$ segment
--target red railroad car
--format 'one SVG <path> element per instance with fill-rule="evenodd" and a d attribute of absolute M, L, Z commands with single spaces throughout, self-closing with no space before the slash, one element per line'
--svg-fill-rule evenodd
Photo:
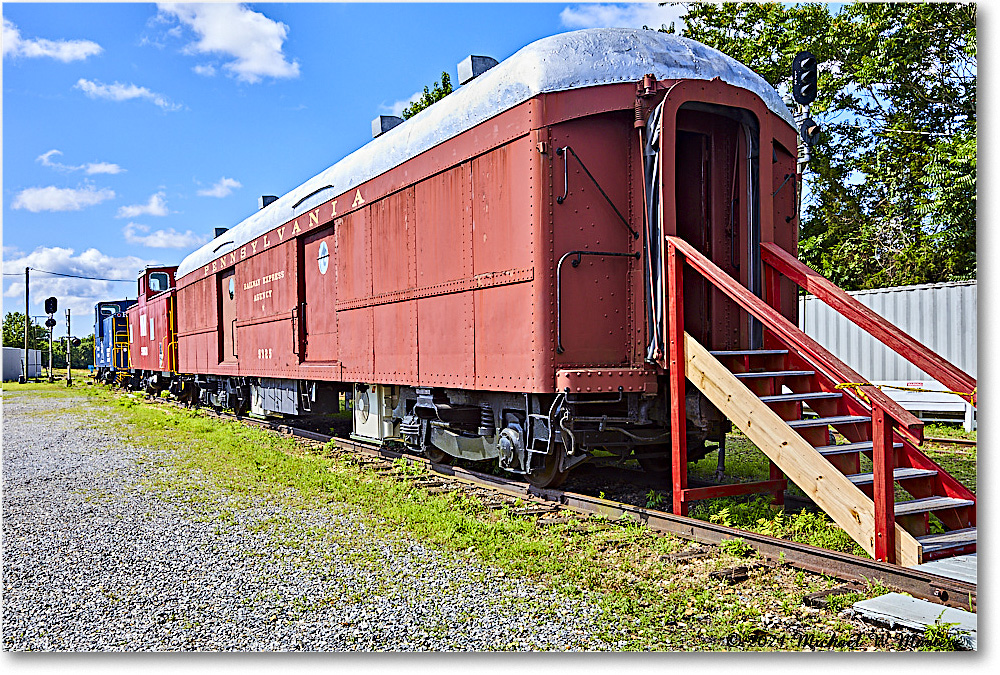
<path fill-rule="evenodd" d="M 399 437 L 433 457 L 499 458 L 502 467 L 542 485 L 554 484 L 596 449 L 639 458 L 647 468 L 668 467 L 669 407 L 664 367 L 665 235 L 682 236 L 752 292 L 762 294 L 759 244 L 769 241 L 796 253 L 796 131 L 786 105 L 766 82 L 736 61 L 694 41 L 651 31 L 600 28 L 538 40 L 243 221 L 186 258 L 177 269 L 177 370 L 198 386 L 202 402 L 258 413 L 298 414 L 335 405 L 337 391 L 354 391 L 355 435 L 377 441 Z M 692 275 L 685 288 L 686 329 L 714 350 L 760 347 L 760 330 L 718 292 Z M 696 459 L 705 439 L 722 433 L 723 417 L 697 392 L 688 395 L 689 459 Z M 794 320 L 793 288 L 786 280 L 784 307 Z"/>
<path fill-rule="evenodd" d="M 128 329 L 128 347 L 129 363 L 135 388 L 142 388 L 151 393 L 163 390 L 170 384 L 177 370 L 176 309 L 176 293 L 174 281 L 176 266 L 152 266 L 145 268 L 138 278 L 137 302 L 127 309 Z"/>

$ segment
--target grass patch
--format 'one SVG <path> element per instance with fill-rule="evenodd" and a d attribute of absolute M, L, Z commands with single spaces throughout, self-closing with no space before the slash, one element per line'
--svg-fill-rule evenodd
<path fill-rule="evenodd" d="M 731 497 L 727 497 L 697 502 L 691 509 L 691 516 L 723 525 L 833 550 L 846 552 L 869 558 L 867 553 L 851 539 L 849 535 L 822 513 L 815 513 L 804 510 L 794 513 L 772 508 L 769 497 L 760 497 L 747 501 Z"/>
<path fill-rule="evenodd" d="M 413 539 L 450 554 L 459 567 L 467 557 L 479 558 L 508 576 L 527 577 L 565 597 L 584 599 L 601 609 L 600 635 L 618 648 L 632 650 L 796 649 L 798 635 L 778 633 L 771 642 L 752 643 L 765 613 L 791 615 L 820 633 L 855 628 L 802 610 L 801 596 L 835 586 L 836 580 L 783 568 L 755 570 L 749 580 L 733 587 L 710 573 L 746 563 L 757 555 L 734 543 L 694 560 L 676 560 L 668 556 L 691 545 L 682 539 L 655 535 L 641 525 L 590 518 L 544 527 L 507 509 L 486 510 L 479 498 L 460 492 L 436 494 L 406 481 L 349 462 L 329 446 L 314 449 L 279 434 L 191 410 L 143 404 L 141 398 L 96 388 L 93 394 L 97 412 L 127 443 L 151 449 L 143 461 L 154 468 L 151 486 L 166 499 L 183 501 L 223 529 L 238 525 L 240 510 L 266 501 L 304 509 L 329 509 L 330 527 L 307 527 L 286 518 L 264 518 L 251 525 L 282 549 L 251 552 L 261 556 L 280 556 L 301 564 L 324 565 L 308 555 L 311 540 L 334 535 L 336 514 L 347 508 L 363 517 L 365 537 L 404 546 Z M 715 500 L 696 504 L 725 523 L 833 548 L 843 545 L 825 517 L 812 514 L 776 514 L 765 504 Z M 348 563 L 380 569 L 386 564 L 376 546 L 357 545 L 357 531 L 339 549 Z M 418 471 L 401 461 L 395 468 L 401 475 Z M 732 635 L 746 637 L 734 645 Z M 861 635 L 861 647 L 872 644 Z"/>

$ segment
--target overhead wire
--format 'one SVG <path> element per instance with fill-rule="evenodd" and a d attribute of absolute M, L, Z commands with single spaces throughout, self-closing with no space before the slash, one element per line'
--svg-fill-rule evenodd
<path fill-rule="evenodd" d="M 31 271 L 65 277 L 89 280 L 95 280 L 111 282 L 134 282 L 136 279 L 114 279 L 71 274 L 56 272 L 29 267 L 28 269 Z M 3 276 L 21 276 L 22 272 L 4 272 Z"/>

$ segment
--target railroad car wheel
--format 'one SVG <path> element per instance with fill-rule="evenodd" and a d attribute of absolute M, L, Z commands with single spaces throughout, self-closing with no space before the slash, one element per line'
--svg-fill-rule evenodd
<path fill-rule="evenodd" d="M 431 444 L 427 443 L 423 449 L 423 454 L 432 462 L 438 464 L 450 464 L 453 459 L 451 455 Z"/>
<path fill-rule="evenodd" d="M 533 486 L 541 488 L 555 488 L 562 484 L 568 475 L 568 472 L 559 471 L 560 458 L 553 452 L 543 456 L 543 465 L 532 470 L 526 477 L 527 481 Z M 536 454 L 535 459 L 540 458 Z"/>
<path fill-rule="evenodd" d="M 672 474 L 672 446 L 668 443 L 637 447 L 633 452 L 636 460 L 644 471 L 658 477 L 669 478 Z M 688 429 L 687 436 L 687 458 L 689 463 L 698 461 L 704 458 L 710 450 L 706 445 L 706 440 L 703 434 L 694 429 Z"/>
<path fill-rule="evenodd" d="M 641 468 L 647 473 L 660 477 L 670 477 L 672 473 L 672 469 L 671 446 L 667 444 L 659 445 L 639 447 L 635 448 L 634 455 Z"/>

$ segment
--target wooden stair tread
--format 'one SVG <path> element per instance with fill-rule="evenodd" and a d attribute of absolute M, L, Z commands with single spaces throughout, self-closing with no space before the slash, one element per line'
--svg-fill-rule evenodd
<path fill-rule="evenodd" d="M 956 548 L 962 546 L 966 546 L 977 542 L 977 527 L 971 527 L 958 530 L 954 530 L 941 533 L 930 534 L 916 537 L 917 541 L 921 543 L 925 553 L 941 549 Z"/>
<path fill-rule="evenodd" d="M 938 472 L 932 469 L 925 469 L 902 467 L 896 467 L 893 472 L 893 476 L 894 480 L 903 480 L 917 478 L 923 478 L 936 476 Z M 874 474 L 870 472 L 868 473 L 863 473 L 847 475 L 848 479 L 855 485 L 864 485 L 873 483 L 874 479 Z"/>
<path fill-rule="evenodd" d="M 766 403 L 795 402 L 819 399 L 828 399 L 839 398 L 844 395 L 840 392 L 806 392 L 799 393 L 772 395 L 759 397 L 761 401 Z"/>
<path fill-rule="evenodd" d="M 788 350 L 778 349 L 760 349 L 756 350 L 724 350 L 710 351 L 710 354 L 717 357 L 766 355 L 783 355 L 788 354 Z"/>
<path fill-rule="evenodd" d="M 825 456 L 866 451 L 873 449 L 873 441 L 866 441 L 837 445 L 816 446 L 816 451 Z M 903 443 L 894 443 L 893 447 L 898 449 L 903 447 Z"/>
<path fill-rule="evenodd" d="M 830 425 L 853 424 L 870 422 L 871 418 L 867 416 L 860 416 L 846 415 L 844 416 L 824 417 L 787 421 L 788 425 L 795 429 Z"/>
<path fill-rule="evenodd" d="M 814 375 L 816 371 L 808 370 L 785 370 L 781 371 L 771 371 L 749 372 L 733 373 L 734 376 L 740 379 L 759 378 L 786 377 L 809 376 Z"/>
<path fill-rule="evenodd" d="M 950 508 L 953 508 L 976 505 L 973 500 L 960 499 L 941 496 L 932 496 L 913 500 L 895 503 L 895 516 L 909 515 L 923 513 Z"/>

